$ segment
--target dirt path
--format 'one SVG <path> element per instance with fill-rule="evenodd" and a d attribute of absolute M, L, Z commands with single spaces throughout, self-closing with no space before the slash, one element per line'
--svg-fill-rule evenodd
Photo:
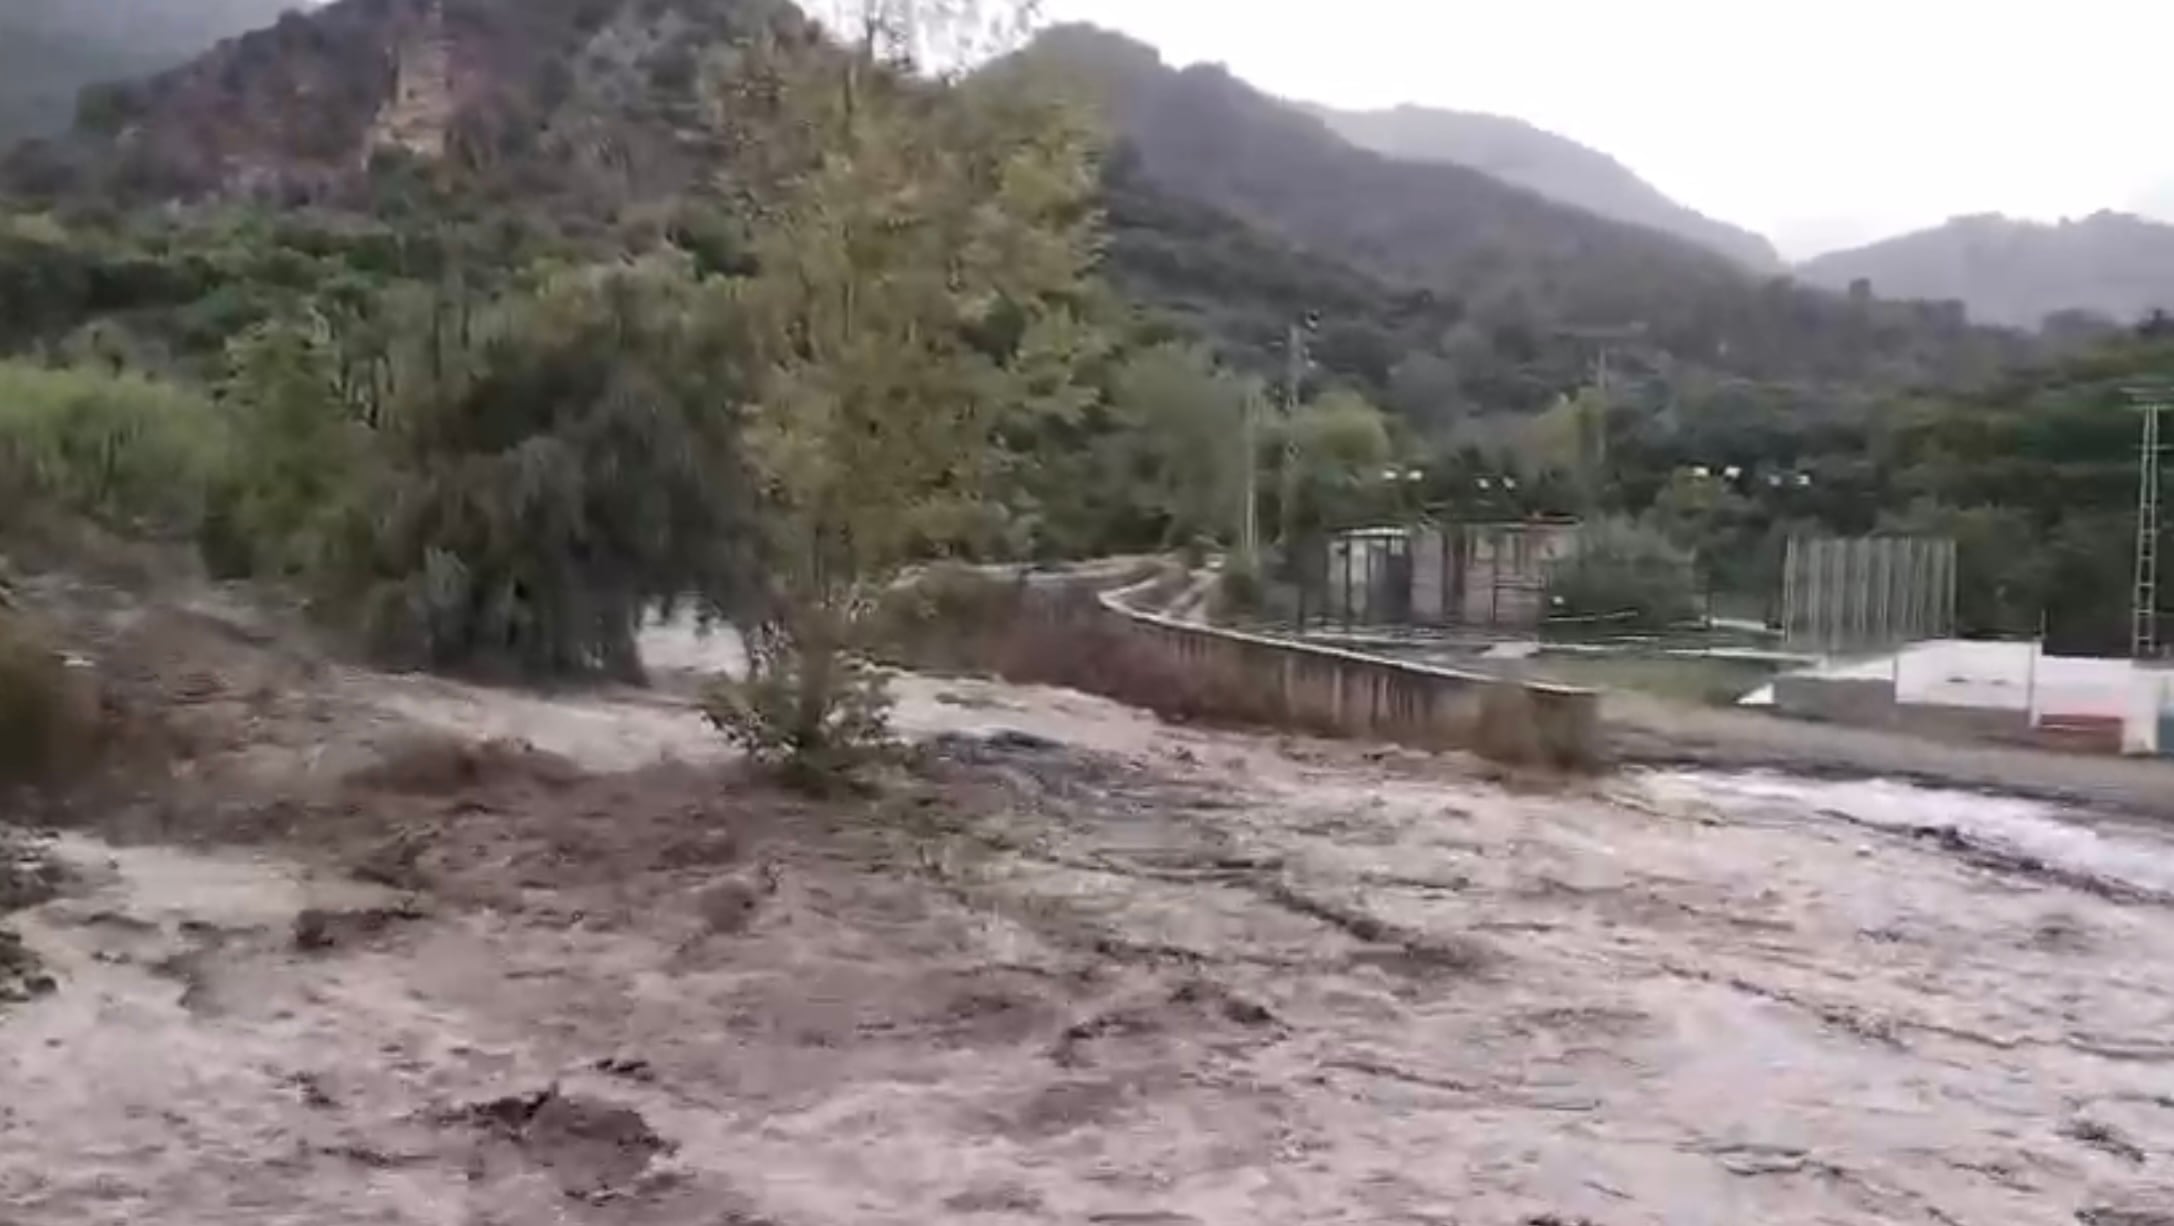
<path fill-rule="evenodd" d="M 2150 826 L 1908 786 L 1656 771 L 1553 791 L 1505 788 L 1472 761 L 1176 728 L 1077 694 L 972 683 L 911 682 L 903 715 L 930 748 L 872 797 L 814 805 L 738 777 L 684 706 L 653 694 L 552 700 L 334 670 L 313 683 L 319 721 L 265 700 L 259 742 L 224 750 L 259 773 L 393 755 L 316 793 L 278 794 L 284 833 L 246 849 L 59 838 L 47 852 L 71 870 L 61 896 L 12 917 L 58 990 L 0 1011 L 0 1221 L 12 1226 L 137 1222 L 754 1224 L 1097 1223 L 2121 1223 L 2174 1223 L 2174 848 Z M 398 732 L 518 733 L 577 762 L 502 748 L 424 756 Z"/>

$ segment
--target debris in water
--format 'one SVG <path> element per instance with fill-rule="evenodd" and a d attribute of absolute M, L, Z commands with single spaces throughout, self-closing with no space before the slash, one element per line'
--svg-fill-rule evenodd
<path fill-rule="evenodd" d="M 605 1057 L 596 1061 L 593 1067 L 599 1072 L 640 1082 L 653 1082 L 656 1078 L 656 1073 L 650 1061 L 636 1057 Z"/>
<path fill-rule="evenodd" d="M 2076 1217 L 2081 1226 L 2174 1226 L 2174 1208 L 2159 1208 L 2104 1206 L 2091 1206 L 2077 1211 Z"/>
<path fill-rule="evenodd" d="M 471 1104 L 463 1114 L 469 1123 L 515 1146 L 528 1160 L 551 1172 L 567 1195 L 586 1199 L 613 1193 L 643 1176 L 654 1158 L 675 1148 L 652 1130 L 643 1116 L 634 1109 L 561 1093 L 555 1085 L 539 1091 Z"/>
<path fill-rule="evenodd" d="M 356 941 L 374 939 L 396 924 L 421 918 L 421 911 L 413 906 L 396 906 L 338 910 L 315 908 L 304 909 L 296 915 L 293 927 L 293 944 L 298 951 L 314 953 L 327 951 Z"/>
<path fill-rule="evenodd" d="M 2130 1163 L 2140 1165 L 2145 1162 L 2147 1156 L 2145 1151 L 2109 1124 L 2086 1118 L 2079 1118 L 2069 1122 L 2061 1130 L 2063 1135 Z"/>
<path fill-rule="evenodd" d="M 23 1003 L 57 991 L 57 980 L 42 970 L 40 961 L 13 930 L 0 927 L 0 1005 Z"/>
<path fill-rule="evenodd" d="M 65 871 L 61 865 L 7 831 L 0 829 L 0 914 L 36 906 L 57 896 L 65 883 Z"/>

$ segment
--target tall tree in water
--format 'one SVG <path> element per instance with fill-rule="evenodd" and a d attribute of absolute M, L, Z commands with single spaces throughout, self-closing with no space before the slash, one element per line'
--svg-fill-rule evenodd
<path fill-rule="evenodd" d="M 724 730 L 755 747 L 806 762 L 874 731 L 883 704 L 856 654 L 866 611 L 907 562 L 969 541 L 1000 515 L 986 499 L 1005 460 L 1002 440 L 1023 414 L 1074 412 L 1080 405 L 1073 365 L 1089 338 L 1079 312 L 1095 245 L 1093 133 L 1066 108 L 995 83 L 956 80 L 956 57 L 924 72 L 927 57 L 982 53 L 1019 18 L 1017 8 L 867 0 L 832 18 L 845 44 L 803 38 L 753 49 L 716 107 L 729 136 L 732 188 L 745 193 L 755 273 L 735 295 L 753 384 L 743 412 L 747 452 L 763 505 L 765 584 L 749 632 L 750 679 L 719 688 L 712 713 Z"/>

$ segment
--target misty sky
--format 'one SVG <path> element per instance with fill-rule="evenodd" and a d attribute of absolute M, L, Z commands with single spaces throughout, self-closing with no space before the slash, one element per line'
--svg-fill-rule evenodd
<path fill-rule="evenodd" d="M 1424 0 L 1044 0 L 1048 17 L 1096 21 L 1157 45 L 1172 62 L 1219 61 L 1269 92 L 1349 107 L 1383 107 L 1401 102 L 1514 115 L 1607 152 L 1686 205 L 1768 235 L 1793 259 L 1935 224 L 1960 213 L 1993 212 L 2051 220 L 2113 207 L 2174 220 L 2174 0 Z"/>

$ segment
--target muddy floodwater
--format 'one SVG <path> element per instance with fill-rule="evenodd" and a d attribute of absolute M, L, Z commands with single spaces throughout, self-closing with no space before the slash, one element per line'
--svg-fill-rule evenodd
<path fill-rule="evenodd" d="M 71 832 L 43 846 L 68 872 L 61 895 L 11 918 L 58 988 L 0 1012 L 0 1221 L 10 1226 L 164 1223 L 426 1224 L 1433 1223 L 1505 1224 L 2174 1223 L 2174 844 L 2153 827 L 2031 802 L 1882 783 L 1658 771 L 1550 786 L 1492 779 L 1473 761 L 1169 727 L 1092 698 L 983 683 L 908 682 L 903 721 L 927 746 L 915 771 L 843 816 L 755 793 L 728 773 L 693 713 L 662 698 L 514 699 L 434 681 L 353 677 L 337 683 L 387 724 L 524 740 L 572 760 L 534 775 L 518 761 L 340 809 L 401 827 L 414 842 L 397 874 L 293 843 L 175 846 Z"/>

